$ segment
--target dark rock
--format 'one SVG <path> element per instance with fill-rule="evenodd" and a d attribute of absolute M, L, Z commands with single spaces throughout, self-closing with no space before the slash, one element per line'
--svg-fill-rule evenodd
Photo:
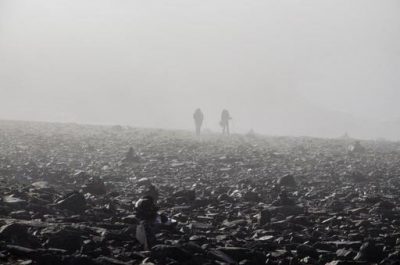
<path fill-rule="evenodd" d="M 66 195 L 60 200 L 57 201 L 56 204 L 59 208 L 63 209 L 68 210 L 75 213 L 82 213 L 86 208 L 86 200 L 84 196 L 81 193 L 77 192 L 73 192 Z"/>
<path fill-rule="evenodd" d="M 31 247 L 36 247 L 40 246 L 40 245 L 37 239 L 28 233 L 28 227 L 17 223 L 13 223 L 11 224 L 7 224 L 1 227 L 0 230 L 0 239 L 10 244 L 11 245 L 18 245 L 18 246 L 30 248 Z"/>
<path fill-rule="evenodd" d="M 20 219 L 28 220 L 31 219 L 31 214 L 25 210 L 21 210 L 17 211 L 14 211 L 9 214 L 9 215 L 11 218 Z"/>
<path fill-rule="evenodd" d="M 250 191 L 248 191 L 243 194 L 242 199 L 245 201 L 256 202 L 260 201 L 260 195 L 256 192 Z"/>
<path fill-rule="evenodd" d="M 195 265 L 244 264 L 294 265 L 307 264 L 370 264 L 389 265 L 398 264 L 400 244 L 399 178 L 400 144 L 391 142 L 365 141 L 366 152 L 355 154 L 347 151 L 348 139 L 330 139 L 275 137 L 258 136 L 254 138 L 237 135 L 222 139 L 211 134 L 201 139 L 194 139 L 185 133 L 160 130 L 124 128 L 118 131 L 106 126 L 79 126 L 75 124 L 46 125 L 33 123 L 12 125 L 0 120 L 0 247 L 0 264 L 71 265 L 119 264 L 191 264 Z M 132 149 L 123 162 L 123 149 L 134 144 L 144 152 L 139 154 Z M 143 251 L 143 230 L 151 247 L 160 244 L 151 251 Z M 142 214 L 131 202 L 148 197 L 143 204 Z M 69 192 L 83 186 L 82 192 Z M 181 222 L 175 227 L 171 218 Z M 273 176 L 284 176 L 279 181 Z"/>
<path fill-rule="evenodd" d="M 271 213 L 272 215 L 276 214 L 280 214 L 286 217 L 287 216 L 298 215 L 303 214 L 305 210 L 303 207 L 299 205 L 294 205 L 296 206 L 287 206 L 269 207 L 268 209 Z"/>
<path fill-rule="evenodd" d="M 228 255 L 224 253 L 224 252 L 220 250 L 217 250 L 213 249 L 215 250 L 210 250 L 209 253 L 208 253 L 211 259 L 221 261 L 226 263 L 227 264 L 237 264 L 237 262 L 232 258 Z"/>
<path fill-rule="evenodd" d="M 49 183 L 46 181 L 38 181 L 31 184 L 31 185 L 36 188 L 39 189 L 48 189 L 49 187 Z"/>
<path fill-rule="evenodd" d="M 293 176 L 288 174 L 289 175 L 286 175 L 282 177 L 278 180 L 278 184 L 281 186 L 288 187 L 296 187 L 297 185 L 297 183 L 294 177 Z"/>
<path fill-rule="evenodd" d="M 17 197 L 13 195 L 8 195 L 10 196 L 4 196 L 2 201 L 3 201 L 4 204 L 12 208 L 13 209 L 22 209 L 27 206 L 27 201 Z"/>
<path fill-rule="evenodd" d="M 383 201 L 378 202 L 373 206 L 378 208 L 381 209 L 392 210 L 392 209 L 396 207 L 397 206 L 393 203 L 388 201 L 383 200 Z"/>
<path fill-rule="evenodd" d="M 271 212 L 267 209 L 262 210 L 260 213 L 259 213 L 257 217 L 258 221 L 258 224 L 262 226 L 270 222 L 271 220 Z"/>
<path fill-rule="evenodd" d="M 220 194 L 217 198 L 217 201 L 222 202 L 226 201 L 228 202 L 232 202 L 234 199 L 226 193 L 222 193 L 224 194 Z"/>
<path fill-rule="evenodd" d="M 171 196 L 173 196 L 172 199 L 184 203 L 188 203 L 192 202 L 196 199 L 196 195 L 194 190 L 181 190 L 176 192 Z"/>
<path fill-rule="evenodd" d="M 219 250 L 233 259 L 237 262 L 242 261 L 240 260 L 250 259 L 252 258 L 253 252 L 250 250 L 245 248 L 235 247 L 222 247 L 217 249 Z"/>
<path fill-rule="evenodd" d="M 113 258 L 102 256 L 99 257 L 93 260 L 94 264 L 99 265 L 128 265 L 131 263 L 124 262 Z"/>
<path fill-rule="evenodd" d="M 372 241 L 371 241 L 363 243 L 357 255 L 353 260 L 360 261 L 377 262 L 383 258 L 383 245 L 379 245 Z"/>
<path fill-rule="evenodd" d="M 38 255 L 39 254 L 37 250 L 29 248 L 16 245 L 7 245 L 6 247 L 9 252 L 13 255 L 20 257 L 27 258 L 36 258 Z"/>
<path fill-rule="evenodd" d="M 84 239 L 81 236 L 81 232 L 78 230 L 66 227 L 48 227 L 42 231 L 42 235 L 47 239 L 46 243 L 47 247 L 60 249 L 64 249 L 72 252 L 81 249 L 82 244 Z"/>
<path fill-rule="evenodd" d="M 90 193 L 94 195 L 102 195 L 106 194 L 107 190 L 105 185 L 103 181 L 101 179 L 97 178 L 90 178 L 89 180 L 82 188 L 85 193 Z"/>
<path fill-rule="evenodd" d="M 331 251 L 336 251 L 337 247 L 333 244 L 331 244 L 324 242 L 316 242 L 313 246 L 315 249 L 320 250 L 328 251 L 333 252 Z"/>
<path fill-rule="evenodd" d="M 151 185 L 151 182 L 149 178 L 143 177 L 145 178 L 141 178 L 137 180 L 137 184 L 139 187 L 143 186 L 147 186 Z"/>
<path fill-rule="evenodd" d="M 296 249 L 298 257 L 302 258 L 309 257 L 313 258 L 314 259 L 318 259 L 319 254 L 318 254 L 317 250 L 314 247 L 304 244 L 300 245 L 296 248 Z"/>
<path fill-rule="evenodd" d="M 136 217 L 135 215 L 129 215 L 127 216 L 123 217 L 122 216 L 121 221 L 128 224 L 138 224 L 139 222 L 139 221 Z"/>
<path fill-rule="evenodd" d="M 134 151 L 133 147 L 130 147 L 127 153 L 126 154 L 124 161 L 125 162 L 140 162 L 141 159 L 139 155 Z"/>
<path fill-rule="evenodd" d="M 353 182 L 360 183 L 358 182 L 363 182 L 367 181 L 367 177 L 362 173 L 358 171 L 353 171 L 348 174 L 348 179 L 352 180 Z"/>
<path fill-rule="evenodd" d="M 178 246 L 160 245 L 155 245 L 151 250 L 151 255 L 153 258 L 162 260 L 166 258 L 169 258 L 178 261 L 186 261 L 191 259 L 192 258 L 192 254 Z"/>
<path fill-rule="evenodd" d="M 328 263 L 325 264 L 327 265 L 370 265 L 370 263 L 364 262 L 347 261 L 337 260 L 333 261 L 332 261 Z"/>
<path fill-rule="evenodd" d="M 95 261 L 91 258 L 87 256 L 83 255 L 67 255 L 69 256 L 65 256 L 63 260 L 63 263 L 67 265 L 94 265 L 96 264 Z"/>
<path fill-rule="evenodd" d="M 343 260 L 353 260 L 357 254 L 356 252 L 350 249 L 339 249 L 336 251 L 336 255 L 338 259 Z"/>

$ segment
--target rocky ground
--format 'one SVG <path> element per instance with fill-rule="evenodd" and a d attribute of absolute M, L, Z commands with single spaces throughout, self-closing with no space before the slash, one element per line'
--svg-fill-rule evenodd
<path fill-rule="evenodd" d="M 400 143 L 363 141 L 358 148 L 347 148 L 355 142 L 350 139 L 329 139 L 270 137 L 254 135 L 234 135 L 228 138 L 210 134 L 198 140 L 187 132 L 127 128 L 118 126 L 111 127 L 0 121 L 0 264 L 285 264 L 400 264 L 400 212 L 398 206 L 400 199 Z M 158 205 L 161 211 L 178 222 L 176 228 L 162 231 L 156 235 L 159 244 L 146 252 L 135 238 L 137 221 L 133 204 L 145 194 L 149 183 L 153 183 L 159 191 Z M 125 155 L 132 146 L 130 157 Z"/>

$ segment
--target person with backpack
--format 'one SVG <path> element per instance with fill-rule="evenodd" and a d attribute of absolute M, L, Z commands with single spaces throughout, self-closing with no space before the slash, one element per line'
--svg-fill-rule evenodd
<path fill-rule="evenodd" d="M 230 134 L 229 125 L 229 120 L 231 120 L 232 119 L 228 111 L 228 110 L 225 109 L 222 111 L 220 124 L 222 127 L 222 133 L 225 134 L 229 135 Z"/>
<path fill-rule="evenodd" d="M 195 123 L 195 127 L 196 135 L 199 136 L 200 136 L 201 132 L 201 129 L 204 118 L 204 116 L 200 108 L 198 108 L 193 115 L 193 116 Z"/>

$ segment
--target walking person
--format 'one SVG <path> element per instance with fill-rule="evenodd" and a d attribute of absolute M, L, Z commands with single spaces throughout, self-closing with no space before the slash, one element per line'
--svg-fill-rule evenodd
<path fill-rule="evenodd" d="M 195 123 L 195 127 L 196 135 L 199 136 L 200 136 L 201 132 L 201 129 L 204 118 L 204 116 L 200 108 L 199 108 L 194 112 L 193 116 Z"/>
<path fill-rule="evenodd" d="M 228 111 L 229 110 L 224 109 L 222 112 L 221 116 L 221 120 L 220 124 L 222 127 L 222 133 L 225 134 L 229 135 L 230 134 L 229 125 L 229 120 L 231 120 L 232 119 Z"/>

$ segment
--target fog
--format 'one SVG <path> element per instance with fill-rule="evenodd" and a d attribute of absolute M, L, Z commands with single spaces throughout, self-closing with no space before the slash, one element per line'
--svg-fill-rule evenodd
<path fill-rule="evenodd" d="M 237 133 L 245 133 L 252 129 L 259 133 L 271 135 L 304 135 L 326 137 L 338 137 L 346 132 L 355 137 L 400 139 L 400 18 L 400 2 L 396 0 L 314 0 L 292 1 L 186 0 L 154 1 L 101 0 L 0 0 L 0 119 L 33 120 L 103 124 L 113 124 L 174 129 L 193 129 L 193 111 L 200 106 L 205 115 L 205 127 L 214 131 L 220 131 L 218 122 L 223 108 L 227 108 L 233 117 L 232 130 Z"/>

